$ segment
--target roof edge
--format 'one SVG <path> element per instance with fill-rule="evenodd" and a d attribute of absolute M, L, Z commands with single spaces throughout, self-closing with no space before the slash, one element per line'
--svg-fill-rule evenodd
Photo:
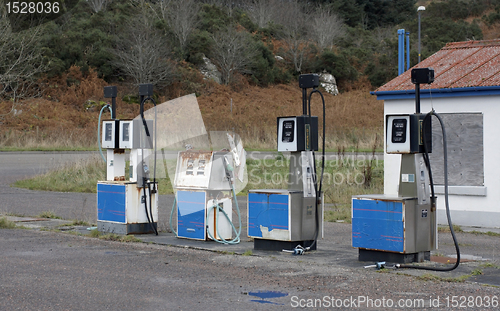
<path fill-rule="evenodd" d="M 430 89 L 420 89 L 420 98 L 426 98 L 452 97 L 473 96 L 477 96 L 500 95 L 500 86 L 485 86 L 481 87 L 474 87 L 452 88 Z M 411 90 L 385 91 L 371 91 L 370 94 L 377 96 L 377 100 L 381 100 L 406 99 L 411 99 L 415 98 L 415 89 Z"/>

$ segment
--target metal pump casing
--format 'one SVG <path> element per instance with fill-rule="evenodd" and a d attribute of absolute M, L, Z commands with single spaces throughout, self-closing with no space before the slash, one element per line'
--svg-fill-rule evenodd
<path fill-rule="evenodd" d="M 200 240 L 208 240 L 207 230 L 214 239 L 232 239 L 232 228 L 230 222 L 232 218 L 232 191 L 230 181 L 227 176 L 227 163 L 233 163 L 233 157 L 231 152 L 196 151 L 189 150 L 178 153 L 177 167 L 173 186 L 176 191 L 177 209 L 177 237 Z M 214 213 L 209 213 L 210 209 L 214 204 L 218 204 L 229 217 L 229 221 L 219 214 L 214 217 Z"/>
<path fill-rule="evenodd" d="M 424 121 L 426 115 L 420 113 L 420 106 L 419 83 L 432 83 L 434 79 L 434 71 L 430 68 L 417 68 L 412 71 L 412 82 L 416 84 L 416 114 L 386 115 L 386 154 L 401 154 L 401 162 L 398 195 L 360 195 L 352 197 L 352 245 L 359 248 L 359 261 L 389 261 L 402 263 L 419 262 L 430 259 L 430 251 L 437 249 L 437 233 L 436 208 L 430 194 L 429 175 L 424 156 L 425 148 L 428 154 L 432 151 L 432 138 L 430 117 Z"/>
<path fill-rule="evenodd" d="M 278 250 L 302 247 L 309 249 L 316 249 L 316 240 L 323 237 L 323 200 L 317 197 L 316 171 L 314 155 L 314 151 L 318 151 L 318 117 L 308 114 L 307 88 L 313 88 L 315 92 L 320 92 L 316 89 L 319 85 L 319 76 L 315 74 L 305 74 L 299 76 L 299 85 L 302 90 L 302 97 L 303 115 L 299 116 L 277 117 L 277 152 L 290 152 L 289 156 L 290 164 L 287 178 L 288 190 L 266 189 L 249 190 L 248 199 L 248 236 L 254 239 L 254 248 L 265 250 Z"/>
<path fill-rule="evenodd" d="M 98 231 L 105 232 L 123 234 L 148 233 L 153 232 L 151 226 L 157 226 L 158 214 L 158 206 L 157 183 L 150 183 L 151 192 L 145 188 L 142 182 L 144 175 L 144 165 L 151 153 L 153 146 L 151 139 L 145 139 L 143 120 L 121 120 L 113 119 L 116 113 L 115 100 L 118 91 L 115 86 L 104 87 L 104 97 L 113 99 L 112 120 L 104 120 L 101 141 L 101 146 L 107 150 L 107 168 L 106 181 L 97 181 L 97 215 Z M 130 168 L 129 176 L 125 176 L 125 149 L 130 149 Z M 145 120 L 149 127 L 153 130 L 153 120 Z M 148 216 L 143 205 L 148 204 L 150 211 Z M 150 225 L 149 215 L 154 219 Z"/>

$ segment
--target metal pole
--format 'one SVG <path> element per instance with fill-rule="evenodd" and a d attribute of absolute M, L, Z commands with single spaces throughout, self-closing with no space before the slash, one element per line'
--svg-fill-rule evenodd
<path fill-rule="evenodd" d="M 418 11 L 418 63 L 420 63 L 421 59 L 421 13 L 422 12 Z"/>
<path fill-rule="evenodd" d="M 416 114 L 419 114 L 420 112 L 420 83 L 416 83 L 415 86 L 415 109 Z"/>
<path fill-rule="evenodd" d="M 115 120 L 116 118 L 116 97 L 112 97 L 112 109 L 111 113 L 112 111 L 111 119 Z"/>
<path fill-rule="evenodd" d="M 307 111 L 307 89 L 305 88 L 303 88 L 302 91 L 303 108 L 303 115 L 307 115 L 308 114 Z"/>
<path fill-rule="evenodd" d="M 420 63 L 421 59 L 421 12 L 424 11 L 425 11 L 425 6 L 420 6 L 417 8 L 418 16 L 418 63 Z"/>

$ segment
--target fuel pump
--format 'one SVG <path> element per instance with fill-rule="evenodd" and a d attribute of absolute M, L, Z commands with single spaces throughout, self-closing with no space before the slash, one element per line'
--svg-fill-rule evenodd
<path fill-rule="evenodd" d="M 318 89 L 320 76 L 312 74 L 299 75 L 299 85 L 302 90 L 303 115 L 299 116 L 278 117 L 277 122 L 278 143 L 277 148 L 279 152 L 290 152 L 290 161 L 288 179 L 288 189 L 284 190 L 274 189 L 267 189 L 249 190 L 248 197 L 248 236 L 254 238 L 254 249 L 289 251 L 295 254 L 301 254 L 305 251 L 317 249 L 316 239 L 323 236 L 323 203 L 321 191 L 323 168 L 319 182 L 316 170 L 316 161 L 314 152 L 318 150 L 318 116 L 311 116 L 311 96 L 315 93 L 319 93 L 323 100 L 323 121 L 325 113 L 325 107 L 323 95 Z M 323 123 L 323 167 L 324 169 L 325 127 Z M 313 89 L 308 98 L 307 89 Z"/>
<path fill-rule="evenodd" d="M 154 146 L 153 140 L 154 128 L 153 120 L 146 120 L 143 116 L 144 104 L 147 100 L 151 100 L 152 92 L 152 85 L 148 84 L 139 86 L 139 93 L 141 100 L 141 119 L 137 118 L 133 120 L 119 120 L 115 119 L 116 111 L 115 103 L 112 109 L 112 119 L 101 122 L 103 128 L 100 147 L 107 149 L 106 164 L 107 168 L 106 181 L 98 181 L 97 186 L 97 215 L 98 231 L 122 234 L 147 233 L 157 233 L 158 205 L 156 172 L 156 162 L 153 167 L 152 180 L 148 163 Z M 106 98 L 112 98 L 114 104 L 117 93 L 116 86 L 104 87 L 104 94 Z M 125 152 L 128 148 L 130 152 L 129 177 L 125 177 Z"/>
<path fill-rule="evenodd" d="M 170 227 L 177 237 L 198 240 L 212 240 L 224 244 L 236 244 L 240 242 L 241 226 L 241 217 L 235 190 L 235 177 L 243 182 L 245 167 L 245 152 L 240 141 L 236 143 L 234 134 L 225 133 L 230 148 L 217 151 L 206 151 L 189 149 L 178 153 L 177 164 L 174 183 L 175 199 L 170 218 Z M 238 228 L 234 225 L 232 214 L 234 199 L 238 222 Z M 175 212 L 177 212 L 177 231 L 173 228 L 172 219 Z"/>
<path fill-rule="evenodd" d="M 437 249 L 436 199 L 433 186 L 429 155 L 432 151 L 431 116 L 436 115 L 441 125 L 443 132 L 443 139 L 444 155 L 446 155 L 446 138 L 444 126 L 439 116 L 433 111 L 427 114 L 420 113 L 420 83 L 431 84 L 434 80 L 434 70 L 430 68 L 414 68 L 411 73 L 411 80 L 415 85 L 415 114 L 386 115 L 386 153 L 391 154 L 401 154 L 401 162 L 398 195 L 360 195 L 352 197 L 352 246 L 359 248 L 358 259 L 364 261 L 407 263 L 430 260 L 430 251 Z M 415 268 L 446 271 L 456 268 L 460 260 L 460 255 L 449 212 L 447 189 L 447 161 L 445 156 L 445 185 L 446 193 L 445 198 L 448 220 L 457 252 L 457 263 L 450 269 L 433 268 L 409 265 L 394 265 L 398 268 Z"/>

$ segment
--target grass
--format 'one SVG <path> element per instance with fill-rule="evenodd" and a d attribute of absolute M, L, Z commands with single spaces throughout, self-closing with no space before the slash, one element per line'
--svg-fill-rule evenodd
<path fill-rule="evenodd" d="M 443 233 L 450 233 L 451 231 L 449 227 L 450 226 L 439 226 L 438 228 L 438 232 Z M 465 231 L 458 225 L 453 224 L 453 229 L 455 233 L 461 233 Z"/>
<path fill-rule="evenodd" d="M 108 233 L 104 234 L 100 232 L 96 229 L 92 230 L 91 230 L 88 236 L 92 237 L 93 238 L 98 238 L 104 240 L 112 241 L 125 242 L 141 242 L 142 244 L 142 240 L 139 239 L 133 235 L 120 235 L 112 233 Z"/>
<path fill-rule="evenodd" d="M 63 227 L 81 226 L 91 226 L 91 224 L 85 221 L 81 220 L 73 220 L 73 222 L 68 224 L 64 224 L 60 226 Z"/>
<path fill-rule="evenodd" d="M 500 265 L 495 264 L 491 263 L 484 263 L 479 265 L 481 266 L 479 267 L 486 268 L 491 268 L 500 269 Z"/>
<path fill-rule="evenodd" d="M 486 235 L 495 237 L 499 237 L 500 235 L 500 233 L 490 231 L 484 232 L 479 231 L 475 230 L 472 231 L 468 233 L 472 233 L 478 235 Z"/>
<path fill-rule="evenodd" d="M 75 220 L 69 225 L 76 226 L 91 226 L 91 224 L 85 221 L 81 220 Z"/>
<path fill-rule="evenodd" d="M 87 159 L 80 160 L 74 163 L 63 165 L 58 169 L 28 179 L 16 181 L 13 186 L 33 190 L 68 192 L 76 192 L 95 193 L 97 181 L 106 179 L 106 167 L 105 162 L 97 156 L 94 156 Z"/>
<path fill-rule="evenodd" d="M 47 88 L 46 96 L 18 102 L 15 106 L 18 113 L 7 113 L 2 119 L 3 127 L 0 131 L 0 150 L 97 150 L 97 127 L 100 104 L 109 101 L 103 97 L 102 87 L 106 83 L 93 74 L 81 77 L 80 84 L 69 87 L 64 83 L 57 89 Z M 249 85 L 241 89 L 220 85 L 208 85 L 198 90 L 197 104 L 207 131 L 232 130 L 240 135 L 244 142 L 246 148 L 261 150 L 276 150 L 276 117 L 281 116 L 300 115 L 302 111 L 301 90 L 295 81 L 289 84 L 273 85 L 265 88 Z M 383 135 L 383 103 L 370 94 L 367 88 L 340 93 L 336 96 L 325 93 L 326 122 L 326 150 L 363 150 L 370 151 L 377 136 Z M 119 119 L 129 119 L 137 116 L 139 108 L 137 104 L 128 104 L 120 95 L 117 99 L 117 115 Z M 322 104 L 319 97 L 313 96 L 311 103 L 312 114 L 319 117 L 319 130 L 322 134 Z M 0 111 L 7 112 L 14 108 L 11 101 L 0 101 Z M 89 107 L 80 105 L 88 98 L 99 104 Z M 160 95 L 159 103 L 171 98 L 173 94 Z M 76 67 L 69 71 L 77 76 L 82 74 Z M 378 140 L 378 149 L 382 149 L 382 141 Z M 229 109 L 232 101 L 233 109 Z M 110 116 L 106 112 L 105 119 Z"/>
<path fill-rule="evenodd" d="M 460 275 L 462 276 L 447 278 L 449 277 L 440 277 L 435 275 L 431 273 L 426 273 L 421 275 L 417 277 L 417 279 L 425 281 L 436 281 L 453 282 L 460 283 L 464 282 L 469 278 L 473 276 L 482 275 L 483 273 L 482 269 L 481 268 L 477 268 L 473 270 L 472 270 L 470 274 Z M 481 265 L 482 268 L 485 265 Z"/>
<path fill-rule="evenodd" d="M 5 217 L 1 217 L 3 218 L 0 218 L 0 229 L 12 229 L 16 228 L 16 226 L 15 222 L 9 220 Z"/>
<path fill-rule="evenodd" d="M 96 129 L 87 129 L 73 128 L 66 130 L 60 128 L 50 131 L 41 130 L 39 126 L 29 125 L 26 131 L 21 131 L 8 130 L 0 133 L 0 151 L 76 151 L 97 150 L 96 140 L 97 141 Z"/>
<path fill-rule="evenodd" d="M 63 151 L 94 151 L 98 150 L 97 148 L 92 146 L 92 147 L 83 146 L 77 147 L 70 146 L 64 147 L 66 146 L 42 146 L 34 145 L 32 146 L 6 146 L 0 147 L 0 151 L 3 152 L 7 152 L 30 151 L 50 151 L 54 152 Z"/>
<path fill-rule="evenodd" d="M 45 211 L 36 216 L 40 218 L 55 219 L 62 219 L 62 217 L 55 215 L 56 214 L 52 211 Z"/>
<path fill-rule="evenodd" d="M 500 235 L 500 233 L 490 231 L 484 232 L 476 230 L 472 230 L 474 231 L 470 231 L 466 232 L 469 233 L 479 235 L 486 235 L 494 237 L 499 237 Z M 439 226 L 438 228 L 438 232 L 443 233 L 450 233 L 450 231 L 449 226 Z M 453 224 L 453 229 L 455 233 L 459 232 L 461 233 L 465 231 L 458 225 Z"/>
<path fill-rule="evenodd" d="M 253 254 L 252 250 L 250 249 L 251 250 L 247 250 L 241 255 L 244 256 L 252 256 Z"/>
<path fill-rule="evenodd" d="M 417 277 L 417 279 L 425 281 L 439 281 L 455 283 L 460 283 L 464 282 L 469 278 L 474 275 L 478 275 L 478 271 L 475 271 L 479 269 L 475 269 L 471 274 L 462 275 L 457 277 L 449 277 L 451 278 L 445 277 L 440 277 L 430 273 L 426 273 L 421 275 Z M 483 272 L 481 271 L 480 275 Z"/>

